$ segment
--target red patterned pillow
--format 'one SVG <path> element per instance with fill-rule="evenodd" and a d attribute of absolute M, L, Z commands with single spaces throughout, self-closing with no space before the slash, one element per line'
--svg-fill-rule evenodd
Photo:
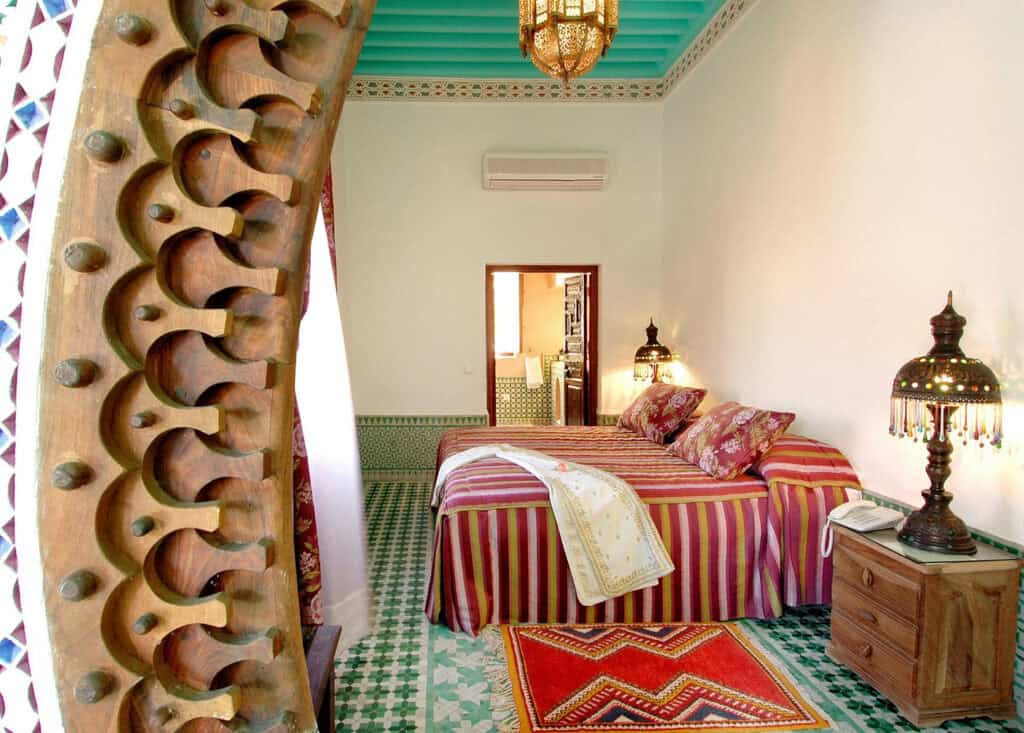
<path fill-rule="evenodd" d="M 759 457 L 769 450 L 795 419 L 795 413 L 768 411 L 742 405 L 735 402 L 726 402 L 713 408 L 684 432 L 668 449 L 670 453 L 698 466 L 707 473 L 720 480 L 729 480 L 737 477 L 753 465 Z"/>
<path fill-rule="evenodd" d="M 618 422 L 618 426 L 637 433 L 656 443 L 664 443 L 666 437 L 676 431 L 679 426 L 698 406 L 706 394 L 706 390 L 661 383 L 653 383 L 622 413 Z"/>

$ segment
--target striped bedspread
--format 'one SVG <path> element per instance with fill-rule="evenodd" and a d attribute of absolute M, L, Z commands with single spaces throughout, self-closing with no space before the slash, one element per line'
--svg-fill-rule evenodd
<path fill-rule="evenodd" d="M 459 451 L 490 443 L 508 443 L 611 472 L 630 483 L 647 506 L 677 569 L 657 586 L 627 595 L 587 608 L 578 603 L 543 484 L 522 468 L 493 457 L 460 467 L 450 475 L 438 514 L 426 611 L 433 621 L 474 634 L 490 623 L 526 622 L 705 621 L 742 617 L 773 618 L 787 606 L 830 602 L 831 563 L 819 557 L 817 540 L 829 510 L 847 500 L 847 489 L 860 487 L 854 472 L 841 453 L 819 442 L 796 436 L 785 436 L 749 474 L 730 481 L 718 481 L 655 444 L 623 429 L 603 427 L 519 427 L 455 429 L 444 434 L 439 449 L 438 462 Z"/>

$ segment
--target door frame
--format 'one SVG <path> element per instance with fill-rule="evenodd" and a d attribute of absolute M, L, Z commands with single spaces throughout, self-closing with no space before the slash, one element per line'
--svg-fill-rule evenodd
<path fill-rule="evenodd" d="M 496 394 L 494 334 L 493 272 L 543 273 L 575 273 L 589 275 L 589 283 L 586 294 L 587 310 L 587 352 L 585 362 L 585 370 L 587 377 L 587 396 L 586 425 L 597 425 L 597 404 L 599 375 L 598 359 L 599 265 L 503 265 L 485 264 L 485 315 L 488 425 L 496 425 Z"/>

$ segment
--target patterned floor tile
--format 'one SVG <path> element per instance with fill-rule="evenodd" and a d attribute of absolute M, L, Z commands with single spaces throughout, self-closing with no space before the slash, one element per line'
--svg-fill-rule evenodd
<path fill-rule="evenodd" d="M 365 497 L 371 583 L 374 597 L 373 633 L 341 655 L 337 664 L 336 696 L 339 731 L 419 731 L 425 727 L 427 623 L 422 611 L 424 599 L 425 572 L 432 528 L 432 518 L 429 506 L 430 483 L 367 482 Z"/>
<path fill-rule="evenodd" d="M 429 630 L 430 644 L 428 687 L 427 731 L 454 731 L 478 733 L 493 733 L 511 711 L 493 709 L 491 703 L 491 688 L 489 667 L 505 664 L 488 646 L 482 638 L 474 638 L 462 633 L 456 633 L 446 627 L 431 625 Z"/>
<path fill-rule="evenodd" d="M 496 733 L 511 711 L 492 708 L 490 680 L 504 662 L 484 637 L 476 638 L 427 623 L 422 611 L 433 527 L 429 480 L 389 482 L 366 477 L 366 521 L 369 539 L 370 569 L 376 608 L 373 634 L 340 656 L 337 666 L 337 706 L 340 731 L 414 731 L 428 733 Z M 846 733 L 911 733 L 919 730 L 900 717 L 895 707 L 852 673 L 831 662 L 823 652 L 830 635 L 828 607 L 789 609 L 783 618 L 772 621 L 745 620 L 737 622 L 766 655 L 788 673 L 804 695 L 832 721 L 834 731 Z M 960 731 L 973 730 L 994 733 L 1024 730 L 1021 720 L 998 722 L 985 718 L 971 721 L 951 721 L 933 731 Z"/>

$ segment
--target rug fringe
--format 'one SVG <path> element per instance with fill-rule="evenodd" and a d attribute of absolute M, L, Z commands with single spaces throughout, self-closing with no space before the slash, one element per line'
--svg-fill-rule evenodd
<path fill-rule="evenodd" d="M 493 626 L 484 629 L 481 633 L 480 637 L 487 651 L 485 666 L 485 673 L 490 683 L 491 698 L 490 705 L 493 714 L 504 713 L 504 718 L 494 721 L 497 733 L 519 733 L 520 729 L 513 691 L 513 684 L 509 672 L 503 635 L 500 626 Z"/>

